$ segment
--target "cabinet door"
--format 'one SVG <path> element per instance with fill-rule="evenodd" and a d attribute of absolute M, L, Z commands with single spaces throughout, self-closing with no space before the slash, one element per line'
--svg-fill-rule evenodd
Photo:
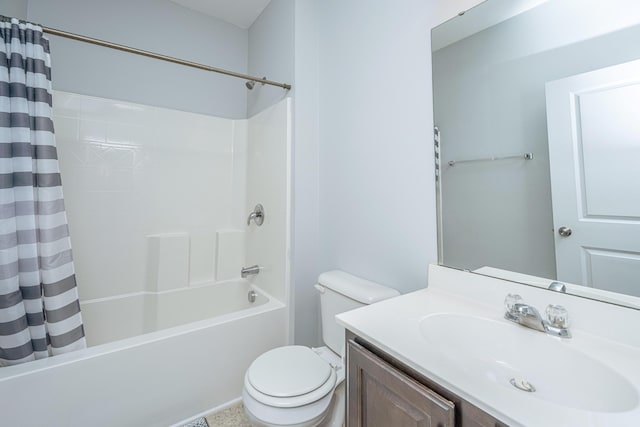
<path fill-rule="evenodd" d="M 347 427 L 454 427 L 454 404 L 406 375 L 373 354 L 352 340 L 349 339 L 347 353 L 348 363 L 347 396 L 348 407 L 347 414 Z"/>

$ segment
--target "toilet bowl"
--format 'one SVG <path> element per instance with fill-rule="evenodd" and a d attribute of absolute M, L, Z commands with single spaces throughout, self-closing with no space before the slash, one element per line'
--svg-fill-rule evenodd
<path fill-rule="evenodd" d="M 335 315 L 359 307 L 399 295 L 396 290 L 353 276 L 341 271 L 330 271 L 320 275 L 316 288 L 320 293 L 323 340 L 327 347 L 312 348 L 293 345 L 276 348 L 261 355 L 253 362 L 245 374 L 242 396 L 247 417 L 253 426 L 264 427 L 339 427 L 343 425 L 345 412 L 345 370 L 342 358 L 344 346 L 344 329 L 335 322 Z"/>
<path fill-rule="evenodd" d="M 342 425 L 344 408 L 335 408 L 345 401 L 341 397 L 344 393 L 344 369 L 339 356 L 326 347 L 312 348 L 301 346 L 285 346 L 270 351 L 257 358 L 246 372 L 242 397 L 247 415 L 252 425 L 263 427 L 281 426 L 312 427 L 320 425 L 337 427 Z M 332 412 L 339 416 L 335 424 L 330 422 Z"/>

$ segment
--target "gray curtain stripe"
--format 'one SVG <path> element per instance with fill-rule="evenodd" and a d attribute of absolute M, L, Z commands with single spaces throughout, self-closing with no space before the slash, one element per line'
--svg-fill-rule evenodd
<path fill-rule="evenodd" d="M 19 258 L 18 261 L 18 266 L 19 272 L 31 272 L 38 271 L 39 267 L 38 258 L 33 257 L 35 258 Z"/>
<path fill-rule="evenodd" d="M 22 113 L 18 112 L 14 113 L 8 112 L 0 112 L 0 127 L 13 128 L 15 127 L 20 128 L 28 128 L 33 131 L 44 131 L 53 132 L 54 130 L 53 121 L 50 117 L 32 116 L 26 113 Z"/>
<path fill-rule="evenodd" d="M 0 205 L 0 219 L 8 219 L 16 216 L 35 215 L 33 214 L 42 215 L 49 215 L 58 213 L 64 211 L 64 203 L 62 199 L 57 199 L 59 200 L 37 202 L 35 207 L 33 201 L 24 201 L 5 204 Z M 20 243 L 24 243 L 21 240 Z"/>
<path fill-rule="evenodd" d="M 51 270 L 68 263 L 72 261 L 72 251 L 69 249 L 52 256 L 35 258 L 23 258 L 11 263 L 5 264 L 0 266 L 0 280 L 4 280 L 17 275 L 20 272 L 31 272 L 38 271 L 41 267 L 45 270 Z"/>
<path fill-rule="evenodd" d="M 69 250 L 59 252 L 55 255 L 49 256 L 47 257 L 43 256 L 39 257 L 40 268 L 43 270 L 52 270 L 59 267 L 72 262 L 72 253 L 71 249 L 67 249 Z M 32 270 L 26 270 L 29 271 L 34 271 Z"/>
<path fill-rule="evenodd" d="M 77 341 L 81 339 L 85 336 L 84 329 L 82 325 L 81 325 L 63 334 L 55 336 L 50 335 L 49 337 L 50 343 L 52 347 L 57 348 L 64 347 Z"/>
<path fill-rule="evenodd" d="M 40 187 L 57 187 L 62 185 L 61 177 L 60 173 L 38 173 L 34 175 L 36 181 L 35 186 Z"/>
<path fill-rule="evenodd" d="M 0 205 L 0 219 L 6 219 L 13 218 L 17 216 L 29 214 L 33 215 L 35 212 L 32 201 L 27 201 L 25 202 L 14 202 Z"/>
<path fill-rule="evenodd" d="M 47 243 L 56 241 L 69 236 L 69 231 L 68 226 L 66 223 L 59 226 L 49 229 L 41 229 L 39 233 L 39 241 L 42 243 Z M 18 234 L 19 239 L 21 234 Z"/>
<path fill-rule="evenodd" d="M 35 326 L 44 325 L 45 321 L 44 314 L 41 310 L 40 312 L 34 313 L 28 313 L 26 314 L 27 320 L 29 326 Z"/>
<path fill-rule="evenodd" d="M 22 294 L 19 289 L 15 291 L 7 294 L 0 295 L 0 309 L 4 309 L 18 304 L 22 302 Z"/>
<path fill-rule="evenodd" d="M 4 143 L 0 144 L 0 158 L 30 157 L 36 159 L 57 159 L 57 151 L 56 147 L 47 145 L 33 145 L 28 142 L 15 142 L 11 143 Z"/>
<path fill-rule="evenodd" d="M 0 60 L 2 64 L 6 64 L 10 67 L 21 68 L 31 73 L 43 74 L 49 80 L 51 77 L 51 72 L 50 67 L 48 67 L 42 59 L 27 58 L 25 59 L 20 53 L 12 53 L 8 59 L 6 53 L 0 51 Z"/>
<path fill-rule="evenodd" d="M 33 342 L 37 340 L 32 340 L 20 346 L 11 348 L 4 348 L 0 347 L 0 358 L 7 360 L 18 360 L 26 357 L 30 355 L 34 350 L 35 344 Z M 46 350 L 46 339 L 45 341 L 45 348 Z"/>
<path fill-rule="evenodd" d="M 79 301 L 77 300 L 65 306 L 55 310 L 45 310 L 45 318 L 48 323 L 54 323 L 65 320 L 74 315 L 80 312 L 80 308 Z"/>
<path fill-rule="evenodd" d="M 30 200 L 29 201 L 8 203 L 0 206 L 0 219 L 6 219 L 18 216 L 33 215 L 52 215 L 64 211 L 64 203 L 61 199 L 44 202 L 38 202 L 34 204 L 34 202 Z"/>
<path fill-rule="evenodd" d="M 23 98 L 35 102 L 41 102 L 52 106 L 52 95 L 45 88 L 29 87 L 22 83 L 18 82 L 4 82 L 0 82 L 0 96 L 15 98 Z"/>
<path fill-rule="evenodd" d="M 48 201 L 38 201 L 36 206 L 36 210 L 38 215 L 51 215 L 59 213 L 65 211 L 64 201 L 61 199 L 56 200 Z"/>
<path fill-rule="evenodd" d="M 32 338 L 31 344 L 32 342 L 33 350 L 36 352 L 40 351 L 43 352 L 47 352 L 48 350 L 48 345 L 49 343 L 48 338 L 44 338 L 34 339 Z"/>
<path fill-rule="evenodd" d="M 42 290 L 41 285 L 37 284 L 39 285 L 27 286 L 20 286 L 20 290 L 22 295 L 22 298 L 25 300 L 39 299 L 42 295 Z"/>
<path fill-rule="evenodd" d="M 44 296 L 46 297 L 50 297 L 58 295 L 68 291 L 76 287 L 76 282 L 75 275 L 73 275 L 54 283 L 48 284 L 43 286 Z"/>
<path fill-rule="evenodd" d="M 5 235 L 0 235 L 0 250 L 4 250 L 12 248 L 18 245 L 18 232 L 13 232 Z M 33 241 L 25 241 L 24 244 L 31 243 L 35 243 L 35 238 L 34 238 Z M 33 234 L 35 235 L 35 233 L 30 233 Z"/>
<path fill-rule="evenodd" d="M 17 276 L 19 272 L 18 264 L 18 260 L 14 262 L 2 265 L 0 269 L 0 280 L 5 280 L 9 278 Z"/>
<path fill-rule="evenodd" d="M 20 332 L 28 327 L 27 319 L 26 315 L 15 320 L 8 322 L 0 323 L 0 336 L 6 336 L 15 334 Z"/>
<path fill-rule="evenodd" d="M 39 235 L 35 230 L 19 230 L 16 232 L 0 235 L 0 250 L 9 249 L 19 245 L 17 244 L 25 245 L 39 243 L 47 243 L 54 242 L 63 238 L 69 237 L 69 230 L 67 224 L 62 224 L 62 225 L 49 229 L 44 229 L 39 231 Z"/>
<path fill-rule="evenodd" d="M 61 186 L 61 177 L 59 173 L 50 173 L 36 174 L 29 172 L 13 172 L 15 173 L 0 174 L 0 188 L 3 189 L 23 186 L 46 187 L 54 187 Z"/>

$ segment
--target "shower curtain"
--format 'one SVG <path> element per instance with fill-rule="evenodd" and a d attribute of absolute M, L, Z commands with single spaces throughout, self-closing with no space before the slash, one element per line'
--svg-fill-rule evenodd
<path fill-rule="evenodd" d="M 15 364 L 86 347 L 77 290 L 53 128 L 49 44 L 40 26 L 0 16 L 0 34 L 2 38 L 0 49 L 0 366 Z"/>

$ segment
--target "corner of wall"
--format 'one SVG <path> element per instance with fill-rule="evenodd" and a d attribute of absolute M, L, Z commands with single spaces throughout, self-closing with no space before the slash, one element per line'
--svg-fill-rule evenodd
<path fill-rule="evenodd" d="M 293 315 L 295 322 L 293 341 L 297 344 L 310 345 L 319 345 L 321 341 L 318 297 L 313 287 L 321 271 L 319 220 L 319 87 L 318 19 L 321 6 L 319 2 L 307 0 L 295 1 L 295 24 L 294 63 L 296 84 L 294 103 L 293 195 L 293 251 L 291 255 L 293 264 L 292 290 L 293 294 Z"/>

